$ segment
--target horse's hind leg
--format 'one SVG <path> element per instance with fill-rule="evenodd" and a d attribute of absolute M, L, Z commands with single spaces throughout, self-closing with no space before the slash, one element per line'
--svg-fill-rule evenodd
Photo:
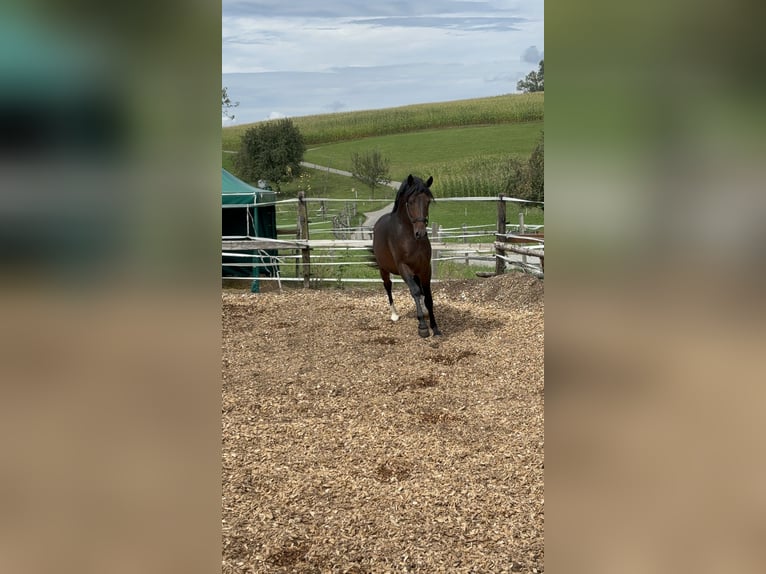
<path fill-rule="evenodd" d="M 425 301 L 424 292 L 420 278 L 418 276 L 414 276 L 414 280 L 420 290 L 420 296 L 419 298 L 421 306 L 425 306 Z"/>
<path fill-rule="evenodd" d="M 390 277 L 390 273 L 381 269 L 380 272 L 388 298 L 390 308 L 391 312 L 391 321 L 397 321 L 400 317 L 396 309 L 393 301 L 392 292 L 392 282 Z"/>

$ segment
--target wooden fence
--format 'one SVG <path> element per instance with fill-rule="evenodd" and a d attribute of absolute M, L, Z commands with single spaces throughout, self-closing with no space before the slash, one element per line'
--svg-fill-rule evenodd
<path fill-rule="evenodd" d="M 225 262 L 225 266 L 264 268 L 274 271 L 271 276 L 245 277 L 226 277 L 223 279 L 278 281 L 297 281 L 309 288 L 313 282 L 380 282 L 377 271 L 371 271 L 372 228 L 366 227 L 341 228 L 340 232 L 333 228 L 335 239 L 312 239 L 308 204 L 313 201 L 319 204 L 319 213 L 331 200 L 317 198 L 308 200 L 301 193 L 297 199 L 281 200 L 276 204 L 297 204 L 296 228 L 279 229 L 279 236 L 290 235 L 290 239 L 277 239 L 257 237 L 222 237 L 222 254 L 230 258 L 240 258 L 242 263 Z M 463 202 L 490 201 L 497 203 L 497 217 L 495 222 L 477 226 L 463 225 L 457 228 L 444 228 L 432 222 L 430 237 L 433 252 L 432 263 L 434 280 L 439 281 L 439 262 L 454 261 L 477 267 L 477 274 L 484 276 L 504 273 L 508 267 L 517 267 L 542 277 L 544 269 L 544 225 L 525 225 L 523 212 L 519 212 L 519 224 L 508 223 L 506 216 L 506 204 L 527 201 L 501 196 L 497 197 L 443 198 L 438 200 Z M 348 277 L 347 271 L 351 268 L 367 270 Z M 345 271 L 336 273 L 328 272 L 332 268 Z M 486 236 L 487 242 L 475 241 Z M 295 273 L 284 273 L 288 269 Z"/>

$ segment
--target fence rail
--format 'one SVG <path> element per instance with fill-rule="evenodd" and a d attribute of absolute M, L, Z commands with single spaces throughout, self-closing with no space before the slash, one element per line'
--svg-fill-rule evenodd
<path fill-rule="evenodd" d="M 297 223 L 295 228 L 287 230 L 295 238 L 283 239 L 242 236 L 227 236 L 222 238 L 222 255 L 230 259 L 223 266 L 236 267 L 266 268 L 277 271 L 270 276 L 223 277 L 228 280 L 263 281 L 285 281 L 301 281 L 306 288 L 313 282 L 333 281 L 355 283 L 381 281 L 376 272 L 372 271 L 372 229 L 368 227 L 344 227 L 312 232 L 317 235 L 331 233 L 335 237 L 328 239 L 311 239 L 307 200 L 300 193 L 297 199 L 277 202 L 297 204 Z M 430 235 L 434 281 L 439 281 L 438 274 L 439 262 L 457 261 L 474 266 L 495 267 L 494 274 L 503 274 L 507 266 L 513 266 L 540 276 L 544 273 L 544 225 L 524 225 L 524 214 L 519 212 L 519 224 L 509 224 L 506 220 L 506 202 L 528 202 L 502 196 L 496 197 L 442 198 L 438 201 L 494 201 L 497 205 L 497 218 L 494 223 L 478 225 L 443 228 L 433 223 Z M 351 268 L 368 270 L 349 277 L 340 272 Z M 283 270 L 294 266 L 294 276 L 284 275 Z M 529 257 L 539 260 L 539 265 L 527 262 Z M 330 200 L 313 197 L 312 202 L 325 202 Z M 241 258 L 243 262 L 231 262 L 232 257 Z M 486 242 L 468 241 L 486 237 Z M 484 277 L 492 273 L 478 273 Z"/>

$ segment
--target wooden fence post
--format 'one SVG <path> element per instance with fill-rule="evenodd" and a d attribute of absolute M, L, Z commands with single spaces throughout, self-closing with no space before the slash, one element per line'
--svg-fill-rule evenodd
<path fill-rule="evenodd" d="M 506 235 L 506 206 L 503 200 L 504 195 L 500 193 L 497 205 L 497 235 Z M 496 257 L 495 275 L 502 275 L 505 271 L 505 260 L 500 257 Z M 505 256 L 506 251 L 498 245 L 505 240 L 496 236 L 497 247 L 496 248 L 496 254 L 500 256 Z"/>
<path fill-rule="evenodd" d="M 298 196 L 298 238 L 303 240 L 308 241 L 309 237 L 308 212 L 304 191 L 299 191 Z M 302 271 L 304 288 L 309 288 L 310 272 L 310 251 L 308 245 L 301 250 L 302 256 Z"/>

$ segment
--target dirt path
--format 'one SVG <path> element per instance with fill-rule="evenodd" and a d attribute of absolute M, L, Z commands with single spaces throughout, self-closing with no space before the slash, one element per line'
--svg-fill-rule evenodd
<path fill-rule="evenodd" d="M 335 174 L 349 177 L 353 177 L 352 173 L 347 171 L 337 169 L 319 165 L 307 162 L 301 162 L 301 166 L 313 169 Z M 402 182 L 389 182 L 387 183 L 381 183 L 381 185 L 387 186 L 392 188 L 398 190 Z"/>
<path fill-rule="evenodd" d="M 371 212 L 366 212 L 365 214 L 366 218 L 362 226 L 366 228 L 372 229 L 379 218 L 383 215 L 390 212 L 393 208 L 393 202 L 378 210 Z"/>

